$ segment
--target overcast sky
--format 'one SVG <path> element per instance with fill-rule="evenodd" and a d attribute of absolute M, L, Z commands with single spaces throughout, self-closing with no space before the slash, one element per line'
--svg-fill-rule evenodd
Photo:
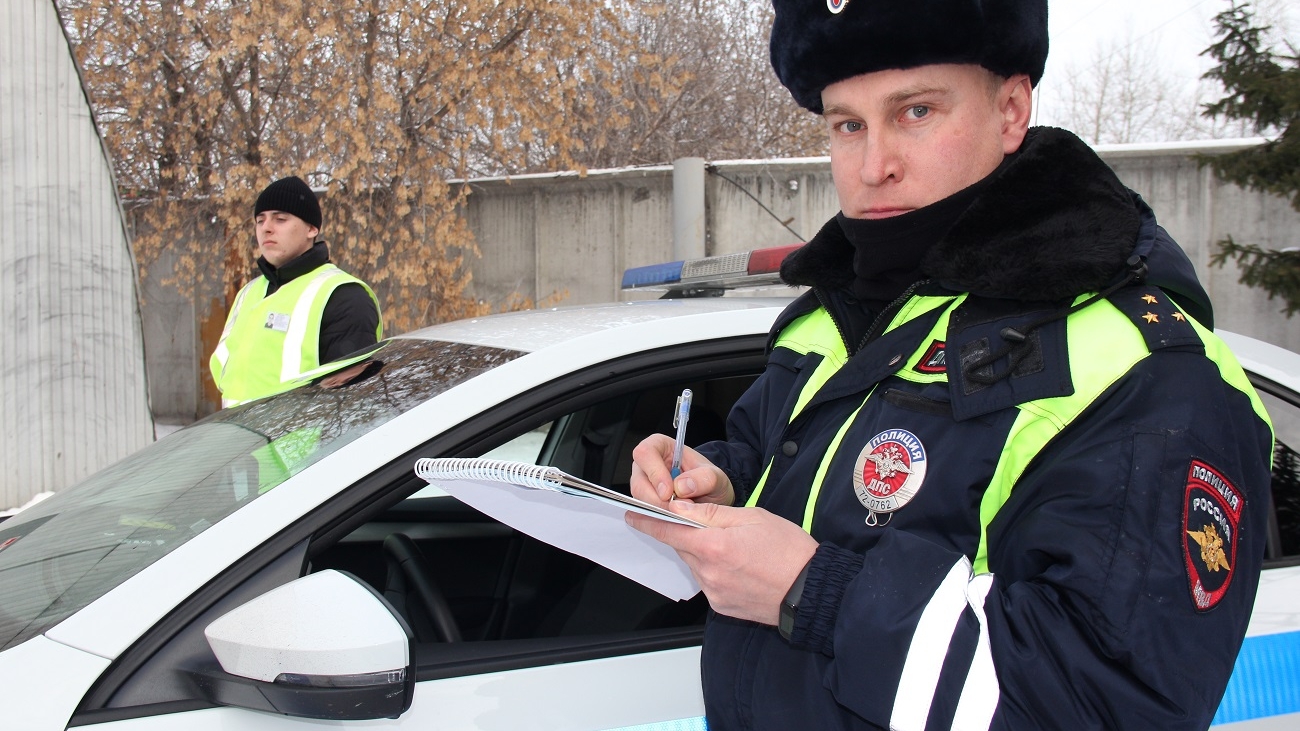
<path fill-rule="evenodd" d="M 1136 43 L 1154 46 L 1168 59 L 1171 71 L 1176 69 L 1191 79 L 1201 71 L 1205 61 L 1197 56 L 1212 41 L 1212 17 L 1229 6 L 1228 0 L 1049 0 L 1049 21 L 1050 47 L 1047 77 L 1060 73 L 1069 62 L 1085 63 L 1100 43 L 1109 40 L 1124 40 L 1130 38 Z"/>
<path fill-rule="evenodd" d="M 1050 48 L 1047 68 L 1040 86 L 1040 121 L 1051 114 L 1052 92 L 1064 85 L 1069 67 L 1085 69 L 1102 44 L 1129 41 L 1152 47 L 1158 51 L 1163 71 L 1172 84 L 1194 86 L 1200 75 L 1212 65 L 1208 59 L 1199 55 L 1213 40 L 1213 17 L 1230 6 L 1229 0 L 1049 0 L 1049 22 Z M 1282 14 L 1281 23 L 1284 28 L 1294 29 L 1298 14 L 1295 0 L 1256 0 L 1253 4 L 1266 16 Z"/>

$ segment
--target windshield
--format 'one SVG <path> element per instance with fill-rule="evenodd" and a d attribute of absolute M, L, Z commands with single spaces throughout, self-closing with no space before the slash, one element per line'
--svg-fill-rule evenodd
<path fill-rule="evenodd" d="M 516 351 L 481 346 L 413 340 L 391 340 L 364 365 L 353 367 L 351 381 L 329 387 L 312 385 L 220 412 L 157 442 L 0 524 L 0 651 L 47 630 L 229 514 L 362 435 L 458 383 L 523 354 Z"/>

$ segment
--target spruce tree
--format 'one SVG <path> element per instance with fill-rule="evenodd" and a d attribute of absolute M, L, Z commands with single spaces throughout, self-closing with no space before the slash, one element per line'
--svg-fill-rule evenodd
<path fill-rule="evenodd" d="M 1215 16 L 1216 40 L 1205 52 L 1218 62 L 1204 77 L 1220 81 L 1227 95 L 1203 109 L 1204 116 L 1248 121 L 1258 133 L 1268 135 L 1271 140 L 1258 147 L 1220 156 L 1202 156 L 1200 163 L 1211 166 L 1221 179 L 1286 198 L 1300 212 L 1300 55 L 1289 41 L 1285 43 L 1289 54 L 1279 53 L 1265 43 L 1268 26 L 1257 26 L 1249 4 L 1233 1 L 1231 7 Z M 1230 236 L 1220 241 L 1211 263 L 1219 267 L 1231 258 L 1241 267 L 1241 283 L 1261 288 L 1284 301 L 1287 317 L 1300 310 L 1300 248 L 1268 249 L 1249 243 L 1238 243 Z"/>

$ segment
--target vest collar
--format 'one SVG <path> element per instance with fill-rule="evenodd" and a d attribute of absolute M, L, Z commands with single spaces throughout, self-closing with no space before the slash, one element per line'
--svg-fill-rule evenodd
<path fill-rule="evenodd" d="M 272 294 L 285 284 L 320 267 L 329 262 L 329 254 L 327 245 L 325 241 L 317 241 L 307 251 L 278 268 L 266 261 L 264 257 L 259 257 L 256 262 L 261 273 L 268 280 L 267 295 Z"/>

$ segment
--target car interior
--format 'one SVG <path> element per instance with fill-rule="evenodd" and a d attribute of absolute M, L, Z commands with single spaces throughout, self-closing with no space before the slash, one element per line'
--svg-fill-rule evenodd
<path fill-rule="evenodd" d="M 528 537 L 446 496 L 421 489 L 351 532 L 312 559 L 312 571 L 330 568 L 351 572 L 383 595 L 410 626 L 418 644 L 552 638 L 702 626 L 708 606 L 702 594 L 684 603 L 671 600 L 592 562 Z M 631 451 L 642 439 L 653 433 L 673 434 L 673 405 L 683 388 L 691 388 L 695 396 L 685 440 L 693 445 L 725 437 L 725 419 L 731 405 L 752 381 L 754 376 L 734 376 L 659 385 L 615 395 L 539 425 L 482 456 L 551 465 L 580 478 L 630 494 Z"/>

